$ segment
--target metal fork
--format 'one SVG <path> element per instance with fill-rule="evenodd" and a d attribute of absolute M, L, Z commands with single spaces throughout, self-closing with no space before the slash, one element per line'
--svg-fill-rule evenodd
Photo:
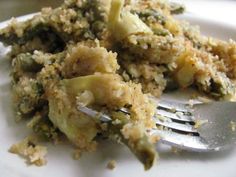
<path fill-rule="evenodd" d="M 187 150 L 200 152 L 217 151 L 225 149 L 233 146 L 231 145 L 236 145 L 236 102 L 221 102 L 199 103 L 195 104 L 191 106 L 188 104 L 183 103 L 165 99 L 157 100 L 156 98 L 150 97 L 157 105 L 156 113 L 153 117 L 156 123 L 157 127 L 149 131 L 149 133 L 160 136 L 160 141 L 165 144 L 182 149 Z M 87 107 L 78 106 L 78 110 L 94 118 L 98 118 L 101 122 L 108 122 L 112 120 L 109 116 L 103 113 L 100 113 Z M 118 110 L 126 114 L 129 113 L 127 109 L 123 108 Z M 200 126 L 199 123 L 204 123 Z"/>

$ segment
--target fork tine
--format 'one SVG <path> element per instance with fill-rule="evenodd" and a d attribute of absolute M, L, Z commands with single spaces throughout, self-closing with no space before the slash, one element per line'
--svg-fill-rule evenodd
<path fill-rule="evenodd" d="M 187 105 L 185 104 L 173 101 L 171 101 L 160 99 L 160 100 L 152 96 L 149 96 L 149 100 L 150 99 L 155 103 L 156 103 L 157 106 L 161 108 L 171 110 L 169 111 L 180 112 L 187 113 L 187 115 L 190 111 L 187 107 Z"/>
<path fill-rule="evenodd" d="M 184 134 L 177 133 L 170 130 L 164 130 L 154 129 L 149 131 L 150 134 L 160 136 L 160 141 L 165 144 L 177 147 L 183 149 L 201 152 L 205 151 L 216 150 L 208 146 L 206 141 L 202 138 L 200 136 L 196 136 Z M 97 119 L 104 122 L 108 122 L 112 120 L 111 119 L 108 115 L 101 113 L 98 112 L 87 107 L 81 106 L 77 106 L 77 109 L 82 112 L 86 114 L 94 119 Z"/>
<path fill-rule="evenodd" d="M 78 110 L 89 116 L 93 118 L 93 119 L 96 118 L 100 121 L 103 122 L 109 122 L 113 120 L 107 115 L 96 111 L 87 107 L 83 106 L 77 106 L 77 110 Z"/>
<path fill-rule="evenodd" d="M 194 123 L 193 116 L 191 115 L 187 115 L 181 114 L 183 115 L 177 115 L 179 114 L 175 112 L 171 112 L 167 110 L 157 108 L 157 110 L 156 114 L 163 116 L 164 114 L 164 116 L 174 120 L 183 122 Z M 183 112 L 178 112 L 181 113 Z"/>
<path fill-rule="evenodd" d="M 162 122 L 159 118 L 155 117 L 154 118 L 154 119 L 157 125 L 166 127 L 172 129 L 180 131 L 187 133 L 198 133 L 198 132 L 193 126 L 189 124 L 185 124 L 177 123 L 165 120 L 163 121 Z"/>
<path fill-rule="evenodd" d="M 167 130 L 161 130 L 155 129 L 151 132 L 150 133 L 154 135 L 160 136 L 160 142 L 164 144 L 170 145 L 181 149 L 189 150 L 199 152 L 207 152 L 217 150 L 217 149 L 212 148 L 207 145 L 208 143 L 203 138 L 199 136 L 195 136 L 177 133 Z"/>
<path fill-rule="evenodd" d="M 186 122 L 194 124 L 194 118 L 192 114 L 192 109 L 190 109 L 187 105 L 187 104 L 171 101 L 165 100 L 159 100 L 152 96 L 149 96 L 149 99 L 153 101 L 157 106 L 157 108 L 156 113 L 165 117 L 167 117 L 173 120 L 175 120 L 179 122 Z"/>

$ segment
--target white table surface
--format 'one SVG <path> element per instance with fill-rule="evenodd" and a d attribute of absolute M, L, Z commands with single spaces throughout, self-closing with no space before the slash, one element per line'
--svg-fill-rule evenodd
<path fill-rule="evenodd" d="M 216 21 L 230 24 L 231 25 L 236 25 L 236 18 L 235 20 L 236 14 L 236 0 L 174 0 L 172 1 L 179 2 L 185 4 L 188 13 L 189 12 L 195 14 L 199 17 L 202 17 L 208 19 L 212 21 Z"/>

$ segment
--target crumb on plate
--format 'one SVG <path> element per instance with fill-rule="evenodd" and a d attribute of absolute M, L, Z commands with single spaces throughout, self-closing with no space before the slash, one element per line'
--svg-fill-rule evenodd
<path fill-rule="evenodd" d="M 116 167 L 116 161 L 114 160 L 110 160 L 107 165 L 107 169 L 112 170 L 114 170 Z"/>
<path fill-rule="evenodd" d="M 42 166 L 46 164 L 47 162 L 45 157 L 47 153 L 47 148 L 43 146 L 39 145 L 37 145 L 34 138 L 32 137 L 28 137 L 17 143 L 12 145 L 9 150 L 9 152 L 20 155 L 21 156 L 26 159 L 28 164 L 33 164 L 37 166 Z"/>

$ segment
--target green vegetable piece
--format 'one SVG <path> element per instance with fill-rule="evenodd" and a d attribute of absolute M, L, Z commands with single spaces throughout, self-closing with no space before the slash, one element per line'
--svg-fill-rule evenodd
<path fill-rule="evenodd" d="M 53 90 L 48 91 L 49 113 L 49 118 L 52 123 L 56 127 L 67 136 L 67 138 L 77 146 L 81 148 L 86 148 L 92 141 L 96 135 L 98 131 L 96 125 L 96 123 L 89 117 L 82 113 L 78 111 L 77 110 L 76 100 L 73 96 L 66 92 L 66 89 L 63 84 L 59 84 L 61 85 L 54 86 Z"/>
<path fill-rule="evenodd" d="M 134 13 L 137 13 L 140 18 L 145 21 L 150 17 L 154 18 L 157 21 L 161 24 L 164 25 L 166 21 L 166 17 L 157 10 L 155 9 L 146 9 L 142 11 L 134 11 Z"/>
<path fill-rule="evenodd" d="M 170 10 L 171 14 L 180 14 L 184 13 L 185 9 L 185 6 L 181 4 L 172 2 L 170 4 Z"/>
<path fill-rule="evenodd" d="M 153 33 L 151 29 L 136 15 L 132 14 L 132 13 L 125 9 L 122 10 L 122 8 L 124 4 L 124 0 L 112 0 L 111 5 L 111 7 L 109 15 L 108 26 L 113 35 L 117 40 L 121 40 L 127 37 L 132 34 L 151 34 Z"/>
<path fill-rule="evenodd" d="M 198 83 L 197 84 L 199 89 L 209 94 L 214 97 L 220 99 L 218 98 L 223 98 L 227 100 L 235 95 L 235 86 L 225 74 L 220 72 L 217 72 L 214 77 L 211 78 L 209 86 L 207 87 Z"/>
<path fill-rule="evenodd" d="M 114 135 L 118 136 L 120 141 L 124 143 L 130 150 L 139 160 L 144 166 L 144 169 L 147 170 L 151 168 L 154 164 L 158 156 L 157 152 L 155 148 L 155 145 L 149 141 L 149 139 L 146 134 L 142 134 L 144 135 L 139 139 L 135 141 L 130 141 L 130 140 L 125 138 L 121 132 L 121 130 L 123 127 L 125 125 L 130 122 L 130 120 L 126 118 L 126 116 L 122 113 L 114 112 L 116 113 L 112 114 L 114 119 L 118 119 L 120 122 L 119 124 L 115 124 L 109 123 L 108 126 L 108 135 Z"/>
<path fill-rule="evenodd" d="M 16 58 L 14 62 L 14 64 L 16 68 L 20 68 L 24 71 L 29 72 L 38 72 L 43 66 L 39 64 L 32 58 L 32 54 L 28 53 L 22 53 L 24 54 L 19 54 Z"/>

